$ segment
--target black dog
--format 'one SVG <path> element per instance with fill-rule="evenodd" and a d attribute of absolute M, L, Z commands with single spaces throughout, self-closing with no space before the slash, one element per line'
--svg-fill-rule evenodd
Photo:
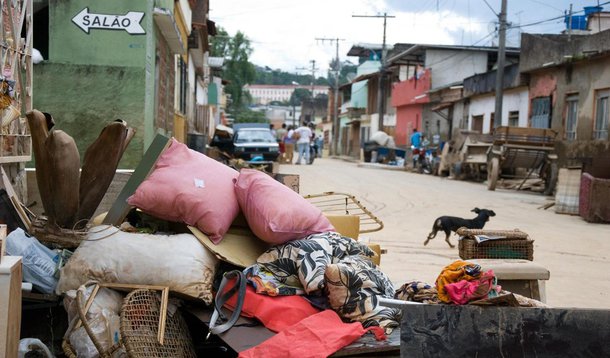
<path fill-rule="evenodd" d="M 446 239 L 445 240 L 451 248 L 455 247 L 449 242 L 450 233 L 455 231 L 461 227 L 465 227 L 469 229 L 482 229 L 489 218 L 496 215 L 493 210 L 475 208 L 471 211 L 479 214 L 472 220 L 449 216 L 441 216 L 434 221 L 433 227 L 431 232 L 424 243 L 426 246 L 430 240 L 436 237 L 438 231 L 444 231 L 446 235 Z"/>

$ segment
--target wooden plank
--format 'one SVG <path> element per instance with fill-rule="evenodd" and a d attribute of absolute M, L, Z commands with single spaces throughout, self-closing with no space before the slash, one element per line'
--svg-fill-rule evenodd
<path fill-rule="evenodd" d="M 28 233 L 32 233 L 32 223 L 30 219 L 24 209 L 22 204 L 19 200 L 18 198 L 14 196 L 10 198 L 19 216 L 22 220 L 25 226 Z"/>
<path fill-rule="evenodd" d="M 153 169 L 158 158 L 170 143 L 170 139 L 158 133 L 145 153 L 142 159 L 125 185 L 119 194 L 117 198 L 104 219 L 103 224 L 108 224 L 117 226 L 121 224 L 131 207 L 127 202 L 127 198 L 133 194 L 139 185 L 143 182 Z"/>
<path fill-rule="evenodd" d="M 0 357 L 17 357 L 20 334 L 21 322 L 21 298 L 22 270 L 21 257 L 13 256 L 7 256 L 0 264 Z"/>
<path fill-rule="evenodd" d="M 161 300 L 159 323 L 158 332 L 158 340 L 161 345 L 165 344 L 164 343 L 164 337 L 166 322 L 168 305 L 169 293 L 169 287 L 165 287 L 162 291 Z"/>

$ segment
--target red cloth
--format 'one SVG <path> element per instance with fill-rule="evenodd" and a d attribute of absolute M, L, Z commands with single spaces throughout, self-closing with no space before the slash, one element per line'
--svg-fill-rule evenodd
<path fill-rule="evenodd" d="M 384 340 L 386 336 L 380 327 L 376 326 L 364 329 L 360 322 L 348 323 L 343 323 L 337 313 L 331 310 L 325 310 L 301 321 L 277 334 L 259 345 L 239 353 L 239 358 L 257 358 L 262 357 L 269 358 L 312 357 L 310 358 L 326 357 L 355 341 L 368 331 L 372 331 L 378 340 Z"/>
<path fill-rule="evenodd" d="M 300 296 L 269 296 L 262 294 L 257 294 L 252 286 L 247 285 L 246 293 L 242 310 L 241 315 L 250 318 L 255 318 L 262 322 L 265 327 L 275 332 L 278 332 L 320 311 L 312 306 L 307 300 Z M 235 293 L 224 305 L 233 310 L 236 303 L 237 296 Z M 226 287 L 231 287 L 231 284 Z"/>
<path fill-rule="evenodd" d="M 462 305 L 474 300 L 486 298 L 491 290 L 495 289 L 494 280 L 494 274 L 493 270 L 488 270 L 479 277 L 470 281 L 464 280 L 454 283 L 446 284 L 444 287 L 449 297 L 453 303 Z"/>

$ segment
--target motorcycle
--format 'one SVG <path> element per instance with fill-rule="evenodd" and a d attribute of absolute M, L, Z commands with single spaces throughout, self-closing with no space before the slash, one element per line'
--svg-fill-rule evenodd
<path fill-rule="evenodd" d="M 440 157 L 438 156 L 437 147 L 428 147 L 429 141 L 424 139 L 421 146 L 417 147 L 411 146 L 413 157 L 414 165 L 414 169 L 419 173 L 431 174 L 438 175 L 438 169 L 440 165 Z"/>
<path fill-rule="evenodd" d="M 309 145 L 309 162 L 306 164 L 313 164 L 315 158 L 318 154 L 318 147 L 315 143 L 314 141 L 311 141 Z"/>

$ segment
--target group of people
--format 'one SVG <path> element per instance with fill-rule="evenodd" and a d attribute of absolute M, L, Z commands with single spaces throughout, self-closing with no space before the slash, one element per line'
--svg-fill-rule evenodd
<path fill-rule="evenodd" d="M 304 123 L 300 126 L 296 128 L 292 125 L 287 126 L 284 122 L 281 128 L 274 130 L 273 125 L 271 125 L 271 130 L 280 145 L 280 161 L 283 163 L 293 164 L 295 146 L 297 151 L 298 156 L 295 164 L 300 165 L 303 158 L 306 164 L 312 164 L 313 160 L 310 147 L 316 140 L 313 123 L 308 124 Z M 317 151 L 313 155 L 316 155 Z"/>

